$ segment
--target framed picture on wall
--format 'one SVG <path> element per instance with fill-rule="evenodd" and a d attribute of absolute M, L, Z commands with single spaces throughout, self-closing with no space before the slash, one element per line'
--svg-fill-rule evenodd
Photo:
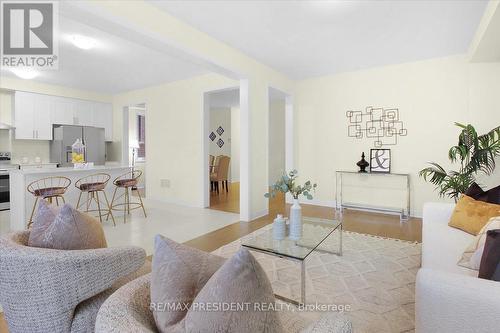
<path fill-rule="evenodd" d="M 370 172 L 381 173 L 390 173 L 391 161 L 391 153 L 390 149 L 370 149 Z"/>

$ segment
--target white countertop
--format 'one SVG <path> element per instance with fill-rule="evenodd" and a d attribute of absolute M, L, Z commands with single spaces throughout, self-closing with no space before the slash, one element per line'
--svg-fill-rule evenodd
<path fill-rule="evenodd" d="M 81 169 L 76 169 L 72 167 L 48 168 L 36 168 L 23 170 L 17 169 L 10 171 L 10 175 L 18 174 L 22 175 L 37 174 L 59 174 L 72 173 L 93 172 L 91 171 L 101 172 L 107 170 L 126 169 L 130 169 L 132 166 L 122 165 L 111 165 L 107 166 L 103 165 L 101 166 L 95 166 L 87 168 Z"/>

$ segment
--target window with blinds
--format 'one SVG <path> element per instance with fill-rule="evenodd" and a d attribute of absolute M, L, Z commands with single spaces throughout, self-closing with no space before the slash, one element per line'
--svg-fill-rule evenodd
<path fill-rule="evenodd" d="M 145 133 L 145 116 L 143 115 L 137 115 L 137 127 L 138 125 L 137 132 L 137 139 L 139 144 L 139 148 L 137 152 L 137 157 L 141 159 L 145 159 L 146 144 Z"/>

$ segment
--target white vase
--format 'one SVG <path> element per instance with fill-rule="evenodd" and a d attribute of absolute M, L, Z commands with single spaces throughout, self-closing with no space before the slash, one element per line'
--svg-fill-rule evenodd
<path fill-rule="evenodd" d="M 285 220 L 281 214 L 278 214 L 276 218 L 273 223 L 273 238 L 276 240 L 283 240 L 286 236 L 286 224 Z"/>
<path fill-rule="evenodd" d="M 301 207 L 298 199 L 294 199 L 293 204 L 290 209 L 290 231 L 289 238 L 292 240 L 299 240 L 302 236 L 302 216 Z"/>

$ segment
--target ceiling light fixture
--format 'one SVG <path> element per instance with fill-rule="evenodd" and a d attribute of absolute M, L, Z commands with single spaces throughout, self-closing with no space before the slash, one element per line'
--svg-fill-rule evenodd
<path fill-rule="evenodd" d="M 20 78 L 25 79 L 32 79 L 36 77 L 40 74 L 38 71 L 28 68 L 11 68 L 10 71 Z"/>
<path fill-rule="evenodd" d="M 81 49 L 88 50 L 94 48 L 96 45 L 96 40 L 92 38 L 80 35 L 74 35 L 70 37 L 71 42 L 77 47 Z"/>

